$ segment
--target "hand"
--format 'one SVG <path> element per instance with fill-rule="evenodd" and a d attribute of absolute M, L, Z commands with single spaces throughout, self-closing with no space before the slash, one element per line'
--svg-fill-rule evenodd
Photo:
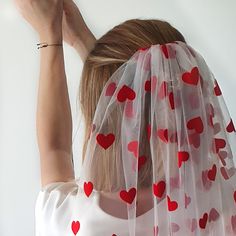
<path fill-rule="evenodd" d="M 63 40 L 71 46 L 75 48 L 75 44 L 78 40 L 80 38 L 86 33 L 87 27 L 77 6 L 74 2 L 73 0 L 63 0 L 63 11 L 62 28 Z"/>
<path fill-rule="evenodd" d="M 62 26 L 63 4 L 63 0 L 14 0 L 16 6 L 21 14 L 24 18 L 36 31 L 40 36 L 48 34 L 48 33 L 59 34 L 62 32 Z"/>

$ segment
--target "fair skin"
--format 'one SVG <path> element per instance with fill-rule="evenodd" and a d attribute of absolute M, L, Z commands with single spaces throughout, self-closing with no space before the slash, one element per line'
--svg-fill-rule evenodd
<path fill-rule="evenodd" d="M 79 9 L 75 3 L 71 0 L 64 0 L 63 9 L 62 31 L 63 33 L 63 40 L 71 46 L 76 49 L 82 60 L 84 62 L 89 52 L 94 46 L 96 42 L 96 39 L 86 24 Z"/>
<path fill-rule="evenodd" d="M 40 69 L 36 123 L 37 129 L 37 137 L 40 157 L 41 175 L 41 188 L 53 182 L 67 182 L 75 178 L 72 160 L 72 119 L 65 71 L 63 46 L 50 46 L 39 49 L 40 57 Z M 88 28 L 83 19 L 75 3 L 71 0 L 14 0 L 17 8 L 23 17 L 32 27 L 38 35 L 39 42 L 60 43 L 64 41 L 77 50 L 83 62 L 84 62 L 88 54 L 93 47 L 96 41 L 95 37 Z"/>

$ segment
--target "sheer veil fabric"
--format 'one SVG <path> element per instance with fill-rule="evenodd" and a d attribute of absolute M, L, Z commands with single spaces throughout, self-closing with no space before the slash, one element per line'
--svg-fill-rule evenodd
<path fill-rule="evenodd" d="M 234 161 L 236 157 L 236 136 L 234 124 L 223 98 L 222 92 L 214 75 L 199 52 L 186 43 L 179 41 L 169 43 L 152 45 L 146 48 L 141 48 L 126 62 L 115 71 L 106 83 L 99 99 L 92 124 L 85 157 L 79 177 L 77 181 L 89 199 L 93 190 L 107 192 L 116 196 L 122 207 L 116 209 L 116 215 L 126 215 L 128 224 L 127 235 L 120 235 L 114 231 L 113 236 L 133 236 L 137 235 L 138 222 L 135 218 L 140 215 L 139 210 L 149 205 L 153 207 L 151 214 L 149 230 L 150 235 L 157 236 L 175 235 L 179 236 L 188 235 L 212 235 L 216 236 L 231 235 L 236 235 L 236 170 Z"/>

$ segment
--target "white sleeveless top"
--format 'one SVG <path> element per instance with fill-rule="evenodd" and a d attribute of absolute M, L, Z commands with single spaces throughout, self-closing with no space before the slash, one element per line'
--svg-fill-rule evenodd
<path fill-rule="evenodd" d="M 109 214 L 100 208 L 99 203 L 99 192 L 94 189 L 89 197 L 86 196 L 75 180 L 68 182 L 59 182 L 51 183 L 42 188 L 41 189 L 37 197 L 35 207 L 35 236 L 73 236 L 75 235 L 80 236 L 124 236 L 128 235 L 128 220 L 116 217 Z M 153 235 L 154 230 L 153 227 L 153 214 L 154 208 L 153 208 L 136 218 L 136 236 L 144 236 Z M 164 204 L 164 200 L 160 203 L 157 205 Z"/>

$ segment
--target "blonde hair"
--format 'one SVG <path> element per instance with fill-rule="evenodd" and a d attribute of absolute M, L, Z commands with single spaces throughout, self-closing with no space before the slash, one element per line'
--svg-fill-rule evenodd
<path fill-rule="evenodd" d="M 167 22 L 165 21 L 154 19 L 132 19 L 123 22 L 109 30 L 107 33 L 97 40 L 93 48 L 88 55 L 83 67 L 78 93 L 79 105 L 84 119 L 85 129 L 85 133 L 82 154 L 82 162 L 84 162 L 91 126 L 98 101 L 105 84 L 112 74 L 124 63 L 129 60 L 132 55 L 141 47 L 148 47 L 155 44 L 164 44 L 179 40 L 178 41 L 186 42 L 182 34 Z M 96 154 L 102 156 L 102 158 L 95 157 L 100 160 L 91 168 L 91 180 L 93 181 L 94 189 L 106 191 L 116 191 L 125 179 L 119 173 L 117 165 L 122 165 L 118 156 L 118 150 L 119 144 L 116 142 L 114 146 L 105 151 L 100 151 Z M 151 158 L 149 158 L 144 167 L 139 173 L 139 178 L 138 183 L 140 187 L 150 186 L 152 174 L 152 165 Z M 150 154 L 146 137 L 140 137 L 145 141 L 139 142 L 143 145 L 139 149 Z M 119 117 L 119 110 L 114 110 L 111 115 L 113 117 Z M 114 118 L 107 122 L 114 127 Z M 115 122 L 119 122 L 117 118 Z"/>

